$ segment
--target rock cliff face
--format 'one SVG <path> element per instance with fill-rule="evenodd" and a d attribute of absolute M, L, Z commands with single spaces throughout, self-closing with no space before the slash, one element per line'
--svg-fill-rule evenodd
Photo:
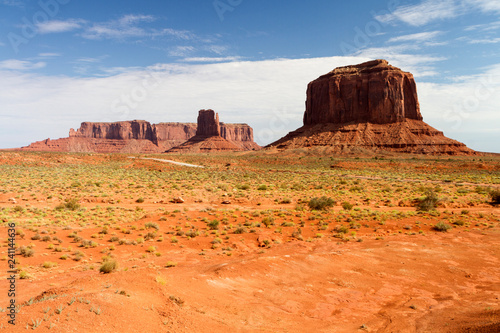
<path fill-rule="evenodd" d="M 246 124 L 228 124 L 220 122 L 221 137 L 229 141 L 230 141 L 244 150 L 259 150 L 261 147 L 254 142 L 253 137 L 253 128 Z"/>
<path fill-rule="evenodd" d="M 307 94 L 306 111 L 304 115 L 304 125 L 311 125 L 329 123 L 339 124 L 368 122 L 375 124 L 385 124 L 404 121 L 406 119 L 422 120 L 415 83 L 413 75 L 390 65 L 384 60 L 375 60 L 363 64 L 338 68 L 327 74 L 320 77 L 308 85 Z"/>
<path fill-rule="evenodd" d="M 178 146 L 168 150 L 169 153 L 182 153 L 187 152 L 191 153 L 208 152 L 237 151 L 246 150 L 235 144 L 234 141 L 229 141 L 221 136 L 221 127 L 218 114 L 211 110 L 200 110 L 197 121 L 197 131 L 195 136 Z M 236 132 L 229 132 L 236 135 Z"/>
<path fill-rule="evenodd" d="M 135 120 L 133 121 L 126 121 L 110 123 L 103 123 L 83 122 L 77 131 L 70 129 L 69 137 L 93 138 L 98 139 L 121 140 L 147 140 L 154 141 L 153 128 L 149 122 L 142 120 Z"/>
<path fill-rule="evenodd" d="M 304 126 L 268 146 L 283 149 L 311 147 L 327 147 L 334 152 L 347 152 L 358 149 L 376 151 L 380 150 L 407 153 L 456 155 L 461 154 L 476 154 L 460 142 L 445 137 L 442 133 L 423 122 L 417 95 L 416 85 L 412 75 L 388 64 L 386 60 L 375 60 L 357 65 L 340 67 L 308 84 L 306 110 L 303 118 Z"/>
<path fill-rule="evenodd" d="M 196 136 L 204 136 L 208 137 L 213 136 L 220 136 L 221 132 L 220 130 L 219 117 L 213 110 L 209 109 L 210 110 L 200 110 L 197 121 L 197 129 Z"/>
<path fill-rule="evenodd" d="M 143 120 L 134 120 L 109 123 L 97 122 L 83 122 L 78 130 L 70 129 L 69 137 L 55 140 L 48 139 L 36 142 L 26 147 L 21 148 L 22 150 L 41 151 L 81 152 L 116 153 L 161 153 L 180 145 L 196 135 L 198 127 L 197 123 L 164 123 L 152 124 Z M 219 123 L 218 130 L 221 134 L 221 138 L 231 142 L 230 147 L 237 147 L 242 150 L 257 150 L 262 148 L 253 141 L 253 129 L 246 124 L 229 124 Z M 215 133 L 217 129 L 213 124 L 209 126 L 204 122 L 205 118 L 210 119 L 209 112 L 202 116 L 202 126 L 200 130 L 203 133 Z M 213 115 L 212 120 L 218 120 Z"/>

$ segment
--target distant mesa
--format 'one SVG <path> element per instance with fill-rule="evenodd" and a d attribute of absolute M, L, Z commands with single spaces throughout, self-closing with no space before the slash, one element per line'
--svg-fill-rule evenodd
<path fill-rule="evenodd" d="M 78 130 L 70 129 L 69 137 L 53 140 L 48 139 L 33 143 L 26 147 L 21 148 L 21 150 L 30 151 L 82 152 L 111 153 L 162 153 L 180 145 L 201 133 L 216 133 L 211 131 L 217 130 L 220 137 L 227 146 L 241 151 L 256 150 L 262 148 L 253 140 L 253 130 L 248 124 L 226 124 L 217 122 L 218 126 L 201 121 L 201 128 L 195 123 L 166 123 L 152 124 L 144 120 L 132 120 L 134 121 L 106 122 L 83 122 Z"/>
<path fill-rule="evenodd" d="M 416 85 L 412 74 L 390 65 L 386 60 L 374 60 L 357 65 L 340 67 L 309 83 L 307 90 L 306 110 L 303 119 L 303 126 L 268 146 L 283 149 L 318 147 L 328 147 L 334 152 L 347 152 L 362 149 L 373 151 L 379 150 L 406 153 L 429 154 L 468 155 L 477 153 L 459 142 L 445 137 L 443 133 L 423 122 L 418 99 Z"/>
<path fill-rule="evenodd" d="M 200 110 L 197 121 L 197 128 L 196 135 L 182 144 L 167 151 L 169 153 L 189 152 L 190 153 L 211 152 L 215 151 L 219 152 L 224 151 L 242 151 L 243 149 L 232 142 L 226 139 L 221 136 L 221 125 L 218 114 L 212 110 L 208 110 Z"/>

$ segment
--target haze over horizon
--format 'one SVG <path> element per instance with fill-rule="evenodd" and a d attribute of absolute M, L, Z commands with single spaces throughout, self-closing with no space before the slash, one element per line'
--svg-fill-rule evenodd
<path fill-rule="evenodd" d="M 321 0 L 307 2 L 291 0 L 284 4 L 277 1 L 216 0 L 152 1 L 111 0 L 107 2 L 67 0 L 0 0 L 0 133 L 0 148 L 16 148 L 44 139 L 66 137 L 70 128 L 78 128 L 83 121 L 97 122 L 142 119 L 152 122 L 195 122 L 199 109 L 214 109 L 225 123 L 247 123 L 254 128 L 255 141 L 263 146 L 302 126 L 307 83 L 339 66 L 350 65 L 374 59 L 386 59 L 391 64 L 414 74 L 424 121 L 474 150 L 500 153 L 500 47 L 500 0 L 401 0 L 344 2 Z"/>

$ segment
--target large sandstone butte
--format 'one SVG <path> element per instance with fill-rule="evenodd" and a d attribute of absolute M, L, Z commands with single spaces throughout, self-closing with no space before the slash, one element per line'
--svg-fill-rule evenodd
<path fill-rule="evenodd" d="M 221 136 L 221 125 L 218 114 L 212 110 L 200 110 L 197 120 L 197 128 L 196 135 L 180 145 L 169 150 L 166 152 L 173 153 L 184 152 L 197 153 L 201 152 L 226 151 L 241 151 L 242 149 L 229 140 L 227 140 Z"/>
<path fill-rule="evenodd" d="M 359 148 L 374 151 L 382 150 L 406 153 L 459 155 L 476 153 L 459 142 L 445 137 L 442 132 L 435 129 L 424 122 L 420 110 L 415 82 L 412 74 L 390 65 L 386 60 L 376 60 L 356 65 L 337 68 L 309 83 L 307 90 L 306 110 L 303 119 L 303 126 L 268 146 L 281 149 L 330 146 L 334 152 L 348 152 Z"/>
<path fill-rule="evenodd" d="M 85 152 L 110 153 L 161 153 L 180 145 L 196 135 L 198 128 L 197 123 L 166 123 L 152 124 L 143 120 L 134 120 L 108 123 L 102 122 L 83 122 L 78 130 L 70 129 L 68 138 L 52 140 L 48 139 L 36 142 L 26 147 L 21 148 L 22 150 L 35 151 Z M 220 123 L 219 129 L 221 137 L 242 150 L 257 150 L 261 147 L 253 141 L 253 130 L 248 124 L 228 124 Z"/>

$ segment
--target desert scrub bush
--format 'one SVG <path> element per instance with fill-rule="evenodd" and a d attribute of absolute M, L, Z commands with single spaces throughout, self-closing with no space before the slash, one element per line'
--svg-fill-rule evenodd
<path fill-rule="evenodd" d="M 491 199 L 492 203 L 496 205 L 499 204 L 500 204 L 500 190 L 493 190 L 489 192 Z"/>
<path fill-rule="evenodd" d="M 439 201 L 439 199 L 437 195 L 433 189 L 426 189 L 425 192 L 425 197 L 419 200 L 419 201 L 417 205 L 417 210 L 422 211 L 431 211 L 436 209 L 437 204 Z"/>
<path fill-rule="evenodd" d="M 58 264 L 54 262 L 50 262 L 46 261 L 48 262 L 44 262 L 42 265 L 43 268 L 48 268 L 46 269 L 50 268 L 58 266 L 56 265 Z"/>
<path fill-rule="evenodd" d="M 292 203 L 292 200 L 289 198 L 285 198 L 281 200 L 280 203 L 281 204 L 288 204 Z"/>
<path fill-rule="evenodd" d="M 313 210 L 326 210 L 331 207 L 335 204 L 335 201 L 331 198 L 324 196 L 311 199 L 308 203 L 308 206 Z"/>
<path fill-rule="evenodd" d="M 257 190 L 262 191 L 266 191 L 268 189 L 267 185 L 263 185 L 265 184 L 258 186 Z"/>
<path fill-rule="evenodd" d="M 21 272 L 20 270 L 19 277 L 21 279 L 26 279 L 30 278 L 29 274 L 26 271 L 22 270 Z"/>
<path fill-rule="evenodd" d="M 65 210 L 75 211 L 81 208 L 80 204 L 78 202 L 78 200 L 73 198 L 74 199 L 69 199 L 65 200 L 65 203 L 62 203 L 54 208 L 58 211 Z"/>
<path fill-rule="evenodd" d="M 31 257 L 33 256 L 35 252 L 34 249 L 25 246 L 21 246 L 19 249 L 20 255 L 24 256 L 25 257 Z"/>
<path fill-rule="evenodd" d="M 139 203 L 143 203 L 144 202 L 144 198 L 141 197 L 139 198 L 134 202 Z"/>
<path fill-rule="evenodd" d="M 351 210 L 353 208 L 353 204 L 350 203 L 345 201 L 346 202 L 342 202 L 342 206 L 344 210 Z"/>
<path fill-rule="evenodd" d="M 442 221 L 441 221 L 434 225 L 433 229 L 437 231 L 443 232 L 447 232 L 448 230 L 452 228 L 452 226 Z"/>
<path fill-rule="evenodd" d="M 349 232 L 349 228 L 347 226 L 341 225 L 334 228 L 334 230 L 335 232 L 345 234 Z"/>
<path fill-rule="evenodd" d="M 232 232 L 235 234 L 242 234 L 247 232 L 247 228 L 243 227 L 239 227 L 237 228 Z"/>
<path fill-rule="evenodd" d="M 176 267 L 178 263 L 173 261 L 168 261 L 165 265 L 166 268 Z"/>
<path fill-rule="evenodd" d="M 100 268 L 99 271 L 105 274 L 106 274 L 110 273 L 118 268 L 118 264 L 116 260 L 109 257 L 105 257 L 103 260 L 103 263 Z"/>
<path fill-rule="evenodd" d="M 218 220 L 215 219 L 211 221 L 206 225 L 211 229 L 209 230 L 217 230 L 220 222 Z"/>
<path fill-rule="evenodd" d="M 158 230 L 160 229 L 159 225 L 156 223 L 152 222 L 149 222 L 145 223 L 145 228 L 148 229 L 152 228 Z"/>
<path fill-rule="evenodd" d="M 267 216 L 269 217 L 264 217 L 262 220 L 262 224 L 263 224 L 267 227 L 272 226 L 270 225 L 274 225 L 274 221 L 275 221 L 274 217 Z"/>

